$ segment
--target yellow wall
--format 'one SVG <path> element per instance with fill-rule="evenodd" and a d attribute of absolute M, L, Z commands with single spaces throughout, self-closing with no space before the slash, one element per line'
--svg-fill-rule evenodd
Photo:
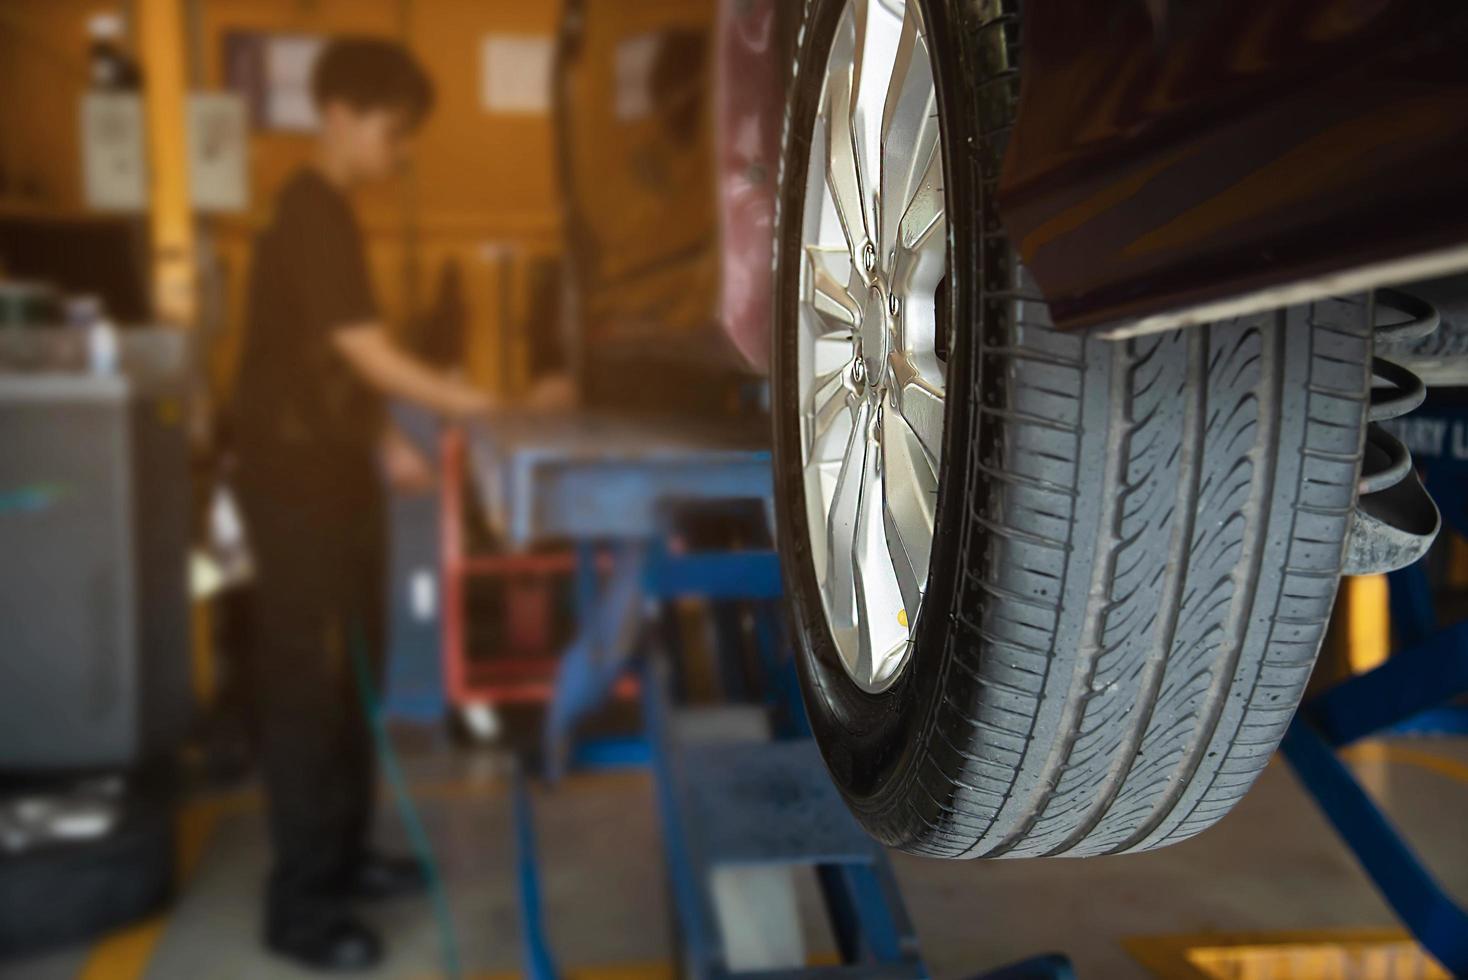
<path fill-rule="evenodd" d="M 98 8 L 81 0 L 0 0 L 0 170 L 4 171 L 6 187 L 0 191 L 0 209 L 72 212 L 81 207 L 81 173 L 79 143 L 79 100 L 86 84 L 85 21 Z M 33 190 L 23 194 L 17 185 L 28 184 Z"/>
<path fill-rule="evenodd" d="M 713 132 L 712 75 L 715 53 L 712 35 L 717 7 L 714 0 L 590 0 L 584 8 L 586 48 L 566 83 L 572 105 L 567 126 L 575 145 L 570 178 L 591 255 L 577 255 L 581 263 L 583 332 L 591 342 L 621 345 L 671 340 L 689 342 L 714 325 L 720 271 Z M 673 133 L 667 111 L 655 111 L 636 119 L 619 119 L 608 104 L 617 81 L 618 48 L 624 40 L 675 31 L 707 38 L 701 73 L 682 80 L 683 87 L 662 93 L 662 99 L 686 98 L 694 125 L 688 133 Z"/>

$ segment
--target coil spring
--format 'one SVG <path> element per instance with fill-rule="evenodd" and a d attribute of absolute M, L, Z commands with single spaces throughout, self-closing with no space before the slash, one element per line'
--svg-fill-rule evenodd
<path fill-rule="evenodd" d="M 1419 407 L 1426 398 L 1426 387 L 1420 377 L 1402 365 L 1379 356 L 1372 356 L 1372 371 L 1375 378 L 1388 384 L 1384 387 L 1375 387 L 1371 390 L 1365 453 L 1359 487 L 1360 496 L 1386 491 L 1408 477 L 1412 468 L 1411 456 L 1407 446 L 1380 423 L 1401 417 Z M 1404 321 L 1376 325 L 1373 329 L 1377 346 L 1392 346 L 1416 341 L 1435 333 L 1442 319 L 1436 307 L 1420 297 L 1393 289 L 1379 289 L 1375 295 L 1375 306 L 1392 310 L 1407 317 Z"/>

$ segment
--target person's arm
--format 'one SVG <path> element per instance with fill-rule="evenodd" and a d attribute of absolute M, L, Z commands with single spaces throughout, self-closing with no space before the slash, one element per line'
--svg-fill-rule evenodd
<path fill-rule="evenodd" d="M 333 345 L 358 375 L 370 386 L 382 394 L 407 400 L 447 417 L 460 418 L 484 413 L 492 408 L 492 401 L 486 393 L 423 363 L 397 346 L 379 323 L 368 322 L 335 329 L 332 334 Z"/>
<path fill-rule="evenodd" d="M 395 423 L 389 421 L 385 429 L 380 449 L 380 457 L 384 472 L 390 485 L 399 492 L 413 494 L 425 493 L 432 489 L 435 483 L 434 467 L 427 456 L 409 439 Z"/>
<path fill-rule="evenodd" d="M 366 386 L 385 396 L 401 398 L 448 417 L 459 418 L 489 411 L 491 404 L 485 393 L 435 370 L 398 348 L 384 327 L 369 276 L 362 236 L 346 205 L 308 180 L 296 182 L 286 191 L 279 206 L 282 240 L 295 250 L 294 267 L 299 278 L 294 291 L 302 305 L 301 320 L 339 355 Z"/>
<path fill-rule="evenodd" d="M 525 404 L 532 410 L 550 413 L 560 413 L 569 411 L 577 407 L 579 400 L 577 389 L 572 378 L 566 373 L 556 373 L 542 377 L 534 382 L 525 397 Z"/>

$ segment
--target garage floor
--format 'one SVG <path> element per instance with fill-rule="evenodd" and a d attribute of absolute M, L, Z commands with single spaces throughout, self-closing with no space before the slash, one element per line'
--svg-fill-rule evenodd
<path fill-rule="evenodd" d="M 1202 934 L 1260 941 L 1286 931 L 1344 930 L 1335 939 L 1369 939 L 1394 920 L 1278 759 L 1237 811 L 1218 828 L 1189 843 L 1149 855 L 1076 861 L 945 863 L 895 856 L 897 871 L 935 977 L 959 977 L 1042 951 L 1069 953 L 1081 977 L 1180 976 L 1180 949 Z M 578 776 L 557 792 L 536 797 L 550 937 L 564 967 L 583 977 L 667 977 L 671 948 L 653 802 L 646 774 Z M 197 802 L 184 820 L 192 870 L 181 902 L 170 916 L 93 945 L 27 962 L 0 965 L 0 979 L 267 978 L 308 976 L 262 954 L 256 942 L 258 892 L 268 857 L 258 796 L 247 791 Z M 473 977 L 514 973 L 518 964 L 518 923 L 512 864 L 509 802 L 501 761 L 491 754 L 467 755 L 436 745 L 412 750 L 405 761 L 445 870 L 467 970 Z M 1363 744 L 1352 755 L 1353 764 L 1455 894 L 1468 898 L 1468 739 L 1401 740 Z M 413 900 L 369 912 L 390 939 L 391 955 L 382 977 L 425 978 L 437 974 L 437 935 L 428 902 Z M 383 837 L 398 837 L 397 821 L 385 816 Z"/>

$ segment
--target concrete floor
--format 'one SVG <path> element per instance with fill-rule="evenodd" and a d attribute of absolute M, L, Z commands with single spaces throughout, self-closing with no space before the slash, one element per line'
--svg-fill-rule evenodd
<path fill-rule="evenodd" d="M 1174 936 L 1393 926 L 1392 916 L 1278 759 L 1236 812 L 1211 832 L 1180 846 L 1146 855 L 1085 860 L 936 862 L 894 855 L 895 866 L 934 976 L 959 977 L 1048 950 L 1069 953 L 1081 977 L 1148 976 L 1136 952 Z M 579 776 L 554 793 L 537 793 L 536 810 L 551 942 L 563 965 L 585 976 L 665 976 L 672 949 L 651 786 L 645 774 Z M 68 980 L 72 978 L 226 980 L 308 976 L 262 954 L 256 942 L 258 895 L 268 856 L 257 795 L 249 791 L 196 805 L 187 822 L 198 854 L 182 899 L 168 918 L 95 945 L 0 967 L 0 979 Z M 443 863 L 466 968 L 474 977 L 515 972 L 519 953 L 509 803 L 502 767 L 492 755 L 469 755 L 443 748 L 413 750 L 406 762 L 429 830 Z M 1376 742 L 1356 750 L 1352 764 L 1457 896 L 1468 897 L 1468 738 Z M 388 936 L 392 951 L 381 977 L 424 978 L 438 974 L 437 935 L 428 902 L 413 900 L 369 911 Z M 398 823 L 385 812 L 381 836 L 401 846 Z"/>

